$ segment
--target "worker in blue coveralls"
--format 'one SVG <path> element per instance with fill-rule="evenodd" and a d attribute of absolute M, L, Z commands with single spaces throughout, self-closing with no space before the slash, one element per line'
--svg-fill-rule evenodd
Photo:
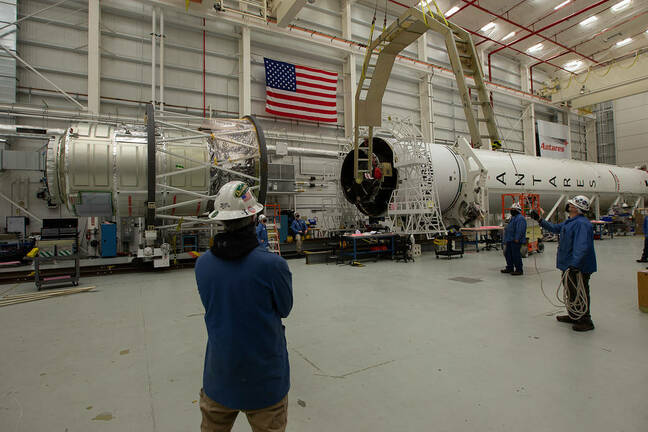
<path fill-rule="evenodd" d="M 267 249 L 269 248 L 268 236 L 266 222 L 267 224 L 267 219 L 265 215 L 259 215 L 258 222 L 256 228 L 256 233 L 257 239 L 260 245 Z"/>
<path fill-rule="evenodd" d="M 563 277 L 568 303 L 573 306 L 567 308 L 568 314 L 555 317 L 560 322 L 572 324 L 573 330 L 581 332 L 593 330 L 594 326 L 590 312 L 590 291 L 589 282 L 591 274 L 597 271 L 597 266 L 593 238 L 593 227 L 589 220 L 585 217 L 584 213 L 590 210 L 590 202 L 587 197 L 580 195 L 569 200 L 566 209 L 570 217 L 563 223 L 554 224 L 540 218 L 539 213 L 531 211 L 531 217 L 539 221 L 540 226 L 547 230 L 560 235 L 557 257 L 557 268 L 563 272 Z M 582 313 L 576 314 L 574 304 L 579 304 Z"/>
<path fill-rule="evenodd" d="M 506 228 L 504 235 L 506 268 L 501 270 L 502 273 L 508 273 L 515 276 L 523 275 L 523 267 L 521 253 L 521 247 L 526 244 L 526 237 L 527 223 L 525 218 L 522 214 L 521 204 L 515 202 L 510 209 L 511 218 Z"/>
<path fill-rule="evenodd" d="M 200 393 L 201 432 L 230 432 L 239 412 L 243 410 L 254 432 L 284 432 L 287 424 L 287 396 L 290 385 L 289 361 L 282 318 L 288 317 L 293 304 L 292 277 L 286 261 L 281 257 L 266 250 L 257 240 L 254 224 L 256 216 L 264 207 L 256 201 L 246 182 L 232 181 L 221 188 L 214 202 L 215 209 L 208 217 L 223 226 L 221 232 L 214 237 L 213 246 L 197 260 L 195 271 L 198 291 L 205 310 L 204 317 L 208 338 L 204 362 L 203 387 Z"/>
<path fill-rule="evenodd" d="M 307 232 L 308 228 L 304 220 L 301 219 L 299 214 L 295 212 L 294 219 L 291 224 L 290 228 L 292 232 L 295 239 L 296 245 L 296 249 L 297 253 L 301 254 L 302 252 L 303 239 Z"/>
<path fill-rule="evenodd" d="M 636 262 L 644 263 L 648 262 L 648 215 L 645 215 L 644 218 L 643 223 L 644 243 L 643 252 L 641 258 Z"/>

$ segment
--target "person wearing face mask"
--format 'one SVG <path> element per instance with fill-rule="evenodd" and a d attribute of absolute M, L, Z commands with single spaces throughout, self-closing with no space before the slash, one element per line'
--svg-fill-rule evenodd
<path fill-rule="evenodd" d="M 508 273 L 515 276 L 523 275 L 523 267 L 520 248 L 526 243 L 526 235 L 527 223 L 525 217 L 521 214 L 522 209 L 520 204 L 515 202 L 510 210 L 511 218 L 506 228 L 504 235 L 506 268 L 501 270 L 502 273 Z"/>
<path fill-rule="evenodd" d="M 537 220 L 542 228 L 560 235 L 557 257 L 557 268 L 563 272 L 563 281 L 566 292 L 567 314 L 556 317 L 559 322 L 572 324 L 573 330 L 581 332 L 593 330 L 594 326 L 590 312 L 590 291 L 589 282 L 592 273 L 596 272 L 597 268 L 596 257 L 594 248 L 592 223 L 583 214 L 590 210 L 590 202 L 587 197 L 580 195 L 568 200 L 567 209 L 569 217 L 564 223 L 554 224 L 542 219 L 536 210 L 530 214 L 533 219 Z M 575 313 L 574 304 L 579 304 L 580 313 Z M 545 212 L 541 208 L 541 213 Z"/>

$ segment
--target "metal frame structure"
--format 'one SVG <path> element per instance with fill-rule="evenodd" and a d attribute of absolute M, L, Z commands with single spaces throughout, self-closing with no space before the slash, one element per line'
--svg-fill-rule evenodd
<path fill-rule="evenodd" d="M 440 33 L 444 37 L 448 54 L 463 106 L 473 147 L 482 147 L 482 138 L 488 138 L 492 147 L 499 148 L 502 144 L 489 93 L 485 85 L 480 60 L 470 34 L 463 29 L 430 10 L 424 12 L 416 8 L 410 8 L 375 39 L 371 39 L 366 49 L 361 75 L 357 87 L 355 97 L 354 152 L 354 175 L 356 183 L 362 183 L 365 174 L 372 175 L 373 133 L 374 127 L 380 127 L 382 120 L 382 100 L 395 60 L 399 53 L 429 30 Z M 367 158 L 360 158 L 360 127 L 368 127 L 367 144 Z M 487 136 L 480 133 L 480 122 L 485 123 L 487 131 Z M 476 116 L 475 107 L 481 108 L 482 118 Z M 467 78 L 473 78 L 474 85 L 468 85 Z M 477 100 L 472 100 L 472 89 L 477 95 Z"/>
<path fill-rule="evenodd" d="M 398 188 L 393 191 L 388 206 L 387 217 L 392 227 L 398 227 L 407 234 L 418 234 L 425 235 L 427 239 L 431 239 L 438 234 L 446 234 L 446 230 L 443 220 L 435 178 L 435 172 L 433 162 L 427 149 L 427 145 L 434 145 L 426 143 L 422 133 L 411 121 L 396 121 L 390 120 L 390 132 L 397 138 L 393 149 L 398 158 L 394 162 L 394 168 L 399 169 L 399 175 L 402 180 Z"/>

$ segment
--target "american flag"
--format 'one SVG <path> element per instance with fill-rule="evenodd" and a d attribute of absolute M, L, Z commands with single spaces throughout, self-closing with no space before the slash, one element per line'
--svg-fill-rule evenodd
<path fill-rule="evenodd" d="M 264 58 L 266 82 L 266 112 L 274 115 L 318 122 L 337 122 L 336 97 L 338 74 L 336 73 L 304 66 L 295 65 L 270 59 Z"/>

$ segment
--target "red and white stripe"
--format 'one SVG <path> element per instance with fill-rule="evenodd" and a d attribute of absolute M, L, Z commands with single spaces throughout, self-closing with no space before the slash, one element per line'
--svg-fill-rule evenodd
<path fill-rule="evenodd" d="M 338 74 L 326 71 L 303 66 L 295 65 L 296 77 L 296 92 L 266 87 L 266 112 L 274 115 L 310 121 L 335 123 L 337 120 L 336 97 Z"/>

